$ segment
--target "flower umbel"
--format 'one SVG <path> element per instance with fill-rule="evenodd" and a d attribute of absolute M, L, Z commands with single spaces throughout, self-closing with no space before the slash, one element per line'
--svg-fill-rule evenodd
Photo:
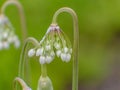
<path fill-rule="evenodd" d="M 69 40 L 57 24 L 51 24 L 47 31 L 47 32 L 43 38 L 40 42 L 39 46 L 31 49 L 28 51 L 28 56 L 30 57 L 35 56 L 35 55 L 40 57 L 39 60 L 40 64 L 50 63 L 50 62 L 54 60 L 55 56 L 56 54 L 56 56 L 61 58 L 63 60 L 61 61 L 68 62 L 69 62 L 71 58 L 72 50 L 71 44 Z"/>
<path fill-rule="evenodd" d="M 20 45 L 20 42 L 17 35 L 15 35 L 14 29 L 11 24 L 7 17 L 3 15 L 0 15 L 0 50 L 4 49 L 8 49 L 10 44 L 14 44 L 14 45 L 17 49 Z"/>

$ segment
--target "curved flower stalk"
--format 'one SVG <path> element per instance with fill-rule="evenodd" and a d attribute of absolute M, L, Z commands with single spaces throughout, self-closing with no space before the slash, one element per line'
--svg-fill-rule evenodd
<path fill-rule="evenodd" d="M 73 30 L 74 34 L 74 38 L 73 53 L 73 77 L 72 86 L 72 90 L 78 90 L 78 63 L 79 49 L 79 31 L 78 22 L 78 18 L 75 12 L 75 11 L 70 8 L 66 7 L 62 7 L 64 8 L 60 8 L 58 11 L 57 10 L 53 17 L 53 21 L 52 22 L 53 24 L 57 24 L 57 19 L 58 15 L 62 13 L 62 12 L 66 12 L 70 14 L 71 15 L 73 19 L 73 23 L 74 31 Z"/>
<path fill-rule="evenodd" d="M 31 88 L 27 86 L 27 85 L 21 78 L 17 77 L 16 77 L 14 81 L 14 88 L 13 86 L 14 90 L 16 90 L 17 87 L 15 87 L 17 83 L 18 82 L 21 86 L 23 89 L 24 90 L 33 90 Z"/>
<path fill-rule="evenodd" d="M 17 35 L 16 36 L 15 31 L 12 25 L 9 20 L 5 14 L 5 11 L 8 6 L 13 4 L 14 5 L 18 8 L 20 15 L 21 21 L 22 33 L 23 37 L 23 41 L 24 41 L 27 35 L 26 26 L 24 14 L 22 6 L 19 2 L 18 0 L 7 0 L 3 5 L 3 7 L 2 5 L 0 12 L 1 10 L 0 15 L 0 50 L 4 49 L 8 49 L 10 44 L 11 44 L 12 42 L 17 49 L 20 45 L 20 42 Z"/>
<path fill-rule="evenodd" d="M 41 74 L 40 78 L 38 82 L 38 86 L 37 90 L 53 90 L 52 83 L 50 79 L 47 75 L 47 67 L 46 65 L 50 63 L 54 60 L 55 56 L 59 57 L 64 62 L 69 62 L 71 58 L 72 53 L 73 51 L 73 77 L 72 90 L 78 90 L 78 60 L 79 42 L 79 38 L 78 21 L 77 16 L 75 12 L 72 9 L 65 7 L 60 9 L 54 14 L 53 19 L 53 21 L 51 25 L 49 27 L 45 35 L 40 42 L 33 38 L 29 38 L 27 39 L 22 51 L 20 64 L 19 71 L 19 77 L 24 77 L 24 65 L 26 65 L 25 62 L 28 59 L 25 59 L 26 51 L 27 46 L 30 41 L 34 46 L 33 48 L 29 49 L 27 53 L 29 57 L 33 57 L 34 56 L 39 57 L 39 62 L 41 65 Z M 56 19 L 57 21 L 57 16 L 63 12 L 67 12 L 72 15 L 73 19 L 74 31 L 74 46 L 72 51 L 72 46 L 69 39 L 68 38 L 58 25 Z"/>
<path fill-rule="evenodd" d="M 26 58 L 26 55 L 27 49 L 30 43 L 34 45 L 35 47 L 39 47 L 39 42 L 35 39 L 31 37 L 27 38 L 23 48 L 22 50 L 19 66 L 19 77 L 24 79 L 25 79 L 25 73 L 24 75 L 25 70 L 25 66 L 29 63 L 28 62 Z M 52 83 L 50 79 L 47 75 L 47 69 L 45 64 L 43 65 L 41 65 L 41 75 L 38 81 L 38 85 L 37 90 L 53 90 Z M 21 82 L 21 84 L 23 88 L 23 90 L 30 90 L 26 88 L 24 87 L 29 87 L 25 84 L 24 83 L 26 82 Z M 27 81 L 29 81 L 28 78 L 29 80 L 29 75 L 27 78 Z M 22 79 L 20 80 L 24 81 Z M 25 86 L 22 85 L 23 83 L 24 85 Z"/>

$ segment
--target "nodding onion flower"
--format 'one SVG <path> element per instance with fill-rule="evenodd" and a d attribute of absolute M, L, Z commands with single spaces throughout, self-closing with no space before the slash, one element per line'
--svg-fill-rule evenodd
<path fill-rule="evenodd" d="M 40 64 L 50 63 L 50 62 L 54 60 L 55 56 L 59 57 L 63 60 L 61 61 L 68 62 L 69 62 L 71 58 L 72 50 L 71 44 L 68 38 L 67 37 L 60 28 L 57 24 L 51 24 L 47 31 L 47 32 L 43 38 L 40 42 L 39 46 L 31 49 L 28 51 L 28 56 L 31 57 L 35 56 L 39 56 L 39 60 Z"/>
<path fill-rule="evenodd" d="M 17 35 L 15 34 L 14 29 L 10 22 L 6 16 L 2 14 L 1 16 L 0 14 L 0 50 L 7 49 L 9 48 L 10 44 L 12 44 L 16 47 L 14 48 L 18 48 L 20 46 L 20 42 Z"/>
<path fill-rule="evenodd" d="M 24 78 L 23 79 L 25 78 L 25 74 L 24 74 L 27 70 L 28 69 L 27 67 L 25 71 L 26 64 L 28 67 L 28 62 L 26 58 L 26 50 L 28 55 L 30 57 L 36 56 L 39 57 L 39 61 L 41 65 L 41 74 L 39 79 L 38 82 L 37 90 L 53 90 L 53 86 L 51 81 L 47 74 L 47 63 L 49 63 L 53 61 L 56 55 L 58 58 L 62 58 L 60 59 L 65 62 L 69 62 L 70 61 L 72 52 L 73 52 L 73 65 L 72 86 L 72 90 L 78 90 L 78 63 L 79 57 L 78 59 L 79 53 L 79 34 L 78 19 L 76 13 L 72 9 L 67 7 L 63 7 L 56 11 L 53 17 L 53 19 L 52 23 L 49 27 L 45 35 L 39 43 L 35 38 L 29 37 L 26 41 L 22 50 L 21 57 L 20 56 L 19 73 L 19 79 L 15 80 L 19 82 L 23 89 L 24 90 L 31 90 L 27 84 L 21 79 L 20 78 Z M 72 16 L 73 20 L 74 42 L 73 47 L 73 51 L 72 50 L 71 44 L 70 41 L 65 34 L 58 25 L 57 22 L 57 18 L 60 13 L 63 13 L 61 12 L 66 12 L 70 14 Z M 29 43 L 33 44 L 34 46 L 34 48 L 32 48 L 27 51 L 27 47 Z M 30 80 L 29 77 L 30 76 L 26 76 L 27 80 Z M 28 74 L 27 75 L 31 75 L 29 74 Z M 16 86 L 17 88 L 17 85 Z"/>

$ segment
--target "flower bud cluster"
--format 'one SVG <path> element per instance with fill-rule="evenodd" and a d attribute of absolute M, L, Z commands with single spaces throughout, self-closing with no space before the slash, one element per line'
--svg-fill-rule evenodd
<path fill-rule="evenodd" d="M 3 15 L 0 15 L 0 50 L 4 49 L 8 49 L 10 45 L 10 44 L 14 44 L 14 45 L 17 49 L 20 45 L 20 42 L 17 35 L 15 35 L 14 30 L 14 29 L 8 19 L 8 18 Z"/>
<path fill-rule="evenodd" d="M 72 50 L 70 41 L 68 39 L 67 40 L 65 35 L 59 27 L 60 26 L 55 25 L 51 25 L 48 29 L 47 33 L 46 34 L 40 42 L 40 43 L 39 47 L 37 47 L 33 48 L 28 51 L 28 56 L 31 57 L 35 56 L 39 56 L 39 60 L 40 64 L 42 64 L 49 63 L 53 61 L 55 57 L 55 55 L 60 58 L 63 60 L 61 61 L 68 62 L 69 62 L 71 58 Z"/>

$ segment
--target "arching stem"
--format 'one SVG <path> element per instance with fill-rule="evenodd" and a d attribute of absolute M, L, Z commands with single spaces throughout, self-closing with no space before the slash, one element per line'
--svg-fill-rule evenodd
<path fill-rule="evenodd" d="M 24 63 L 27 62 L 28 64 L 28 61 L 25 56 L 27 53 L 26 54 L 27 47 L 29 44 L 30 43 L 34 45 L 35 46 L 39 46 L 39 42 L 35 39 L 31 37 L 27 38 L 23 47 L 20 58 L 19 69 L 19 77 L 25 78 L 24 77 L 24 71 L 25 65 L 28 65 Z M 41 65 L 41 73 L 42 77 L 46 77 L 47 75 L 47 71 L 46 64 L 42 64 L 44 65 Z M 28 71 L 28 70 L 27 69 L 27 71 Z M 29 76 L 29 75 L 28 74 L 28 76 Z"/>
<path fill-rule="evenodd" d="M 27 85 L 21 78 L 17 77 L 16 77 L 14 81 L 14 87 L 13 85 L 14 89 L 15 90 L 17 90 L 16 83 L 17 82 L 20 84 L 23 90 L 31 90 L 31 88 L 27 86 Z"/>
<path fill-rule="evenodd" d="M 18 0 L 6 0 L 6 1 L 1 8 L 1 14 L 5 14 L 5 12 L 6 8 L 10 5 L 14 5 L 18 8 L 21 22 L 21 23 L 22 37 L 23 43 L 27 36 L 27 31 L 25 17 L 24 12 L 22 6 L 19 2 Z"/>
<path fill-rule="evenodd" d="M 78 55 L 79 49 L 79 31 L 78 22 L 78 18 L 76 14 L 72 9 L 67 7 L 62 7 L 64 8 L 59 8 L 61 9 L 57 10 L 53 17 L 52 25 L 53 24 L 57 24 L 57 18 L 60 13 L 65 12 L 69 13 L 72 17 L 73 19 L 74 33 L 74 39 L 73 54 L 73 77 L 72 86 L 72 90 L 78 90 L 78 57 L 79 53 Z"/>
<path fill-rule="evenodd" d="M 27 38 L 23 47 L 20 58 L 19 69 L 19 77 L 24 77 L 24 68 L 25 60 L 27 62 L 25 57 L 28 44 L 31 43 L 35 46 L 38 46 L 39 44 L 39 42 L 35 39 L 31 37 L 30 37 L 28 38 Z"/>

